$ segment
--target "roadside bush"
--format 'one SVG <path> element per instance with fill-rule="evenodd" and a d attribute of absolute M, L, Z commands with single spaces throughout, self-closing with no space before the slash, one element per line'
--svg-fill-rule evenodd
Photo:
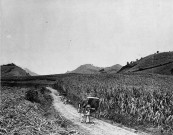
<path fill-rule="evenodd" d="M 39 103 L 40 101 L 38 95 L 38 91 L 32 89 L 27 91 L 25 96 L 27 100 L 30 100 L 28 101 Z"/>

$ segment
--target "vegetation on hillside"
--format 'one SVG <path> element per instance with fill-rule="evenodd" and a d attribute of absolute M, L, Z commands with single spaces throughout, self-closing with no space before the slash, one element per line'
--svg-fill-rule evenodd
<path fill-rule="evenodd" d="M 1 67 L 1 77 L 5 77 L 20 76 L 30 76 L 25 70 L 18 66 L 12 63 L 11 64 L 3 65 Z"/>
<path fill-rule="evenodd" d="M 119 73 L 136 72 L 134 73 L 151 73 L 160 74 L 169 75 L 173 75 L 172 71 L 173 69 L 173 52 L 164 52 L 160 53 L 158 52 L 155 54 L 153 54 L 140 59 L 135 61 L 127 62 L 127 64 L 119 70 Z"/>
<path fill-rule="evenodd" d="M 88 96 L 96 96 L 100 98 L 101 102 L 100 109 L 100 113 L 101 117 L 112 120 L 127 126 L 134 127 L 139 126 L 147 128 L 148 127 L 160 127 L 164 133 L 173 133 L 173 90 L 172 92 L 173 86 L 173 77 L 169 76 L 150 75 L 138 74 L 119 74 L 115 75 L 78 75 L 65 78 L 55 84 L 53 87 L 62 92 L 66 92 L 68 97 L 76 107 L 77 103 L 83 100 Z"/>

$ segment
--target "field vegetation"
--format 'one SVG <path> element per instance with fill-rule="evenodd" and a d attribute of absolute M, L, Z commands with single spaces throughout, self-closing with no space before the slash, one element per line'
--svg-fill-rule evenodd
<path fill-rule="evenodd" d="M 32 76 L 18 76 L 6 77 L 2 77 L 1 80 L 2 85 L 13 86 L 28 86 L 26 87 L 33 86 L 37 86 L 44 85 L 46 86 L 54 84 L 57 80 L 60 80 L 65 77 L 68 77 L 78 75 L 75 73 L 70 73 L 68 74 L 60 74 L 48 75 Z"/>
<path fill-rule="evenodd" d="M 82 101 L 88 96 L 95 96 L 99 97 L 101 102 L 99 111 L 100 117 L 111 120 L 117 123 L 120 123 L 127 126 L 139 129 L 139 128 L 143 128 L 147 131 L 151 131 L 154 133 L 154 129 L 158 129 L 164 134 L 172 134 L 173 132 L 173 77 L 171 76 L 155 75 L 151 74 L 145 75 L 147 74 L 117 74 L 113 75 L 79 75 L 68 77 L 62 78 L 64 79 L 58 81 L 54 86 L 54 88 L 62 92 L 62 93 L 66 93 L 68 98 L 72 101 L 73 105 L 77 107 L 77 104 Z"/>
<path fill-rule="evenodd" d="M 58 135 L 68 135 L 70 131 L 68 129 L 68 121 L 67 121 L 55 111 L 52 105 L 52 99 L 50 95 L 49 96 L 50 92 L 43 88 L 25 87 L 12 87 L 2 86 L 1 90 L 0 121 L 0 135 L 41 135 L 45 134 Z"/>

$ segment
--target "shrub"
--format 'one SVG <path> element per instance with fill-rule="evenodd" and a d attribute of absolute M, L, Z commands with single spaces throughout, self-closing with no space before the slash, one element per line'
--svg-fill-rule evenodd
<path fill-rule="evenodd" d="M 34 90 L 30 89 L 32 90 L 29 90 L 27 91 L 25 96 L 27 100 L 30 100 L 28 101 L 39 103 L 40 101 L 38 95 L 38 91 Z"/>

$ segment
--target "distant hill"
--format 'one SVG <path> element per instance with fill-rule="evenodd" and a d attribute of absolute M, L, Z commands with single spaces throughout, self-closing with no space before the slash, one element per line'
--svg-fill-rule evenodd
<path fill-rule="evenodd" d="M 1 77 L 5 77 L 18 76 L 30 76 L 25 70 L 18 66 L 12 63 L 11 64 L 3 65 L 1 67 Z"/>
<path fill-rule="evenodd" d="M 105 72 L 110 73 L 117 73 L 117 71 L 118 71 L 123 67 L 121 65 L 117 64 L 116 65 L 112 65 L 114 66 L 104 68 Z"/>
<path fill-rule="evenodd" d="M 69 72 L 70 73 L 75 73 L 88 74 L 96 74 L 100 72 L 98 71 L 102 69 L 102 68 L 94 66 L 91 64 L 84 64 L 86 65 L 82 65 L 80 66 L 74 70 Z"/>
<path fill-rule="evenodd" d="M 108 73 L 115 73 L 119 70 L 120 70 L 122 66 L 118 64 L 110 67 L 104 67 L 106 68 L 102 67 L 97 67 L 91 64 L 84 64 L 86 65 L 82 65 L 77 68 L 76 69 L 72 71 L 68 71 L 67 73 L 74 73 L 89 74 L 93 74 Z"/>
<path fill-rule="evenodd" d="M 32 76 L 36 76 L 39 75 L 26 68 L 23 69 Z"/>
<path fill-rule="evenodd" d="M 127 73 L 131 72 L 138 73 L 151 73 L 158 74 L 169 75 L 173 75 L 173 52 L 161 52 L 163 53 L 158 53 L 150 55 L 140 59 L 141 60 L 135 60 L 137 61 L 126 63 L 128 64 L 124 66 L 117 72 L 120 73 Z"/>

